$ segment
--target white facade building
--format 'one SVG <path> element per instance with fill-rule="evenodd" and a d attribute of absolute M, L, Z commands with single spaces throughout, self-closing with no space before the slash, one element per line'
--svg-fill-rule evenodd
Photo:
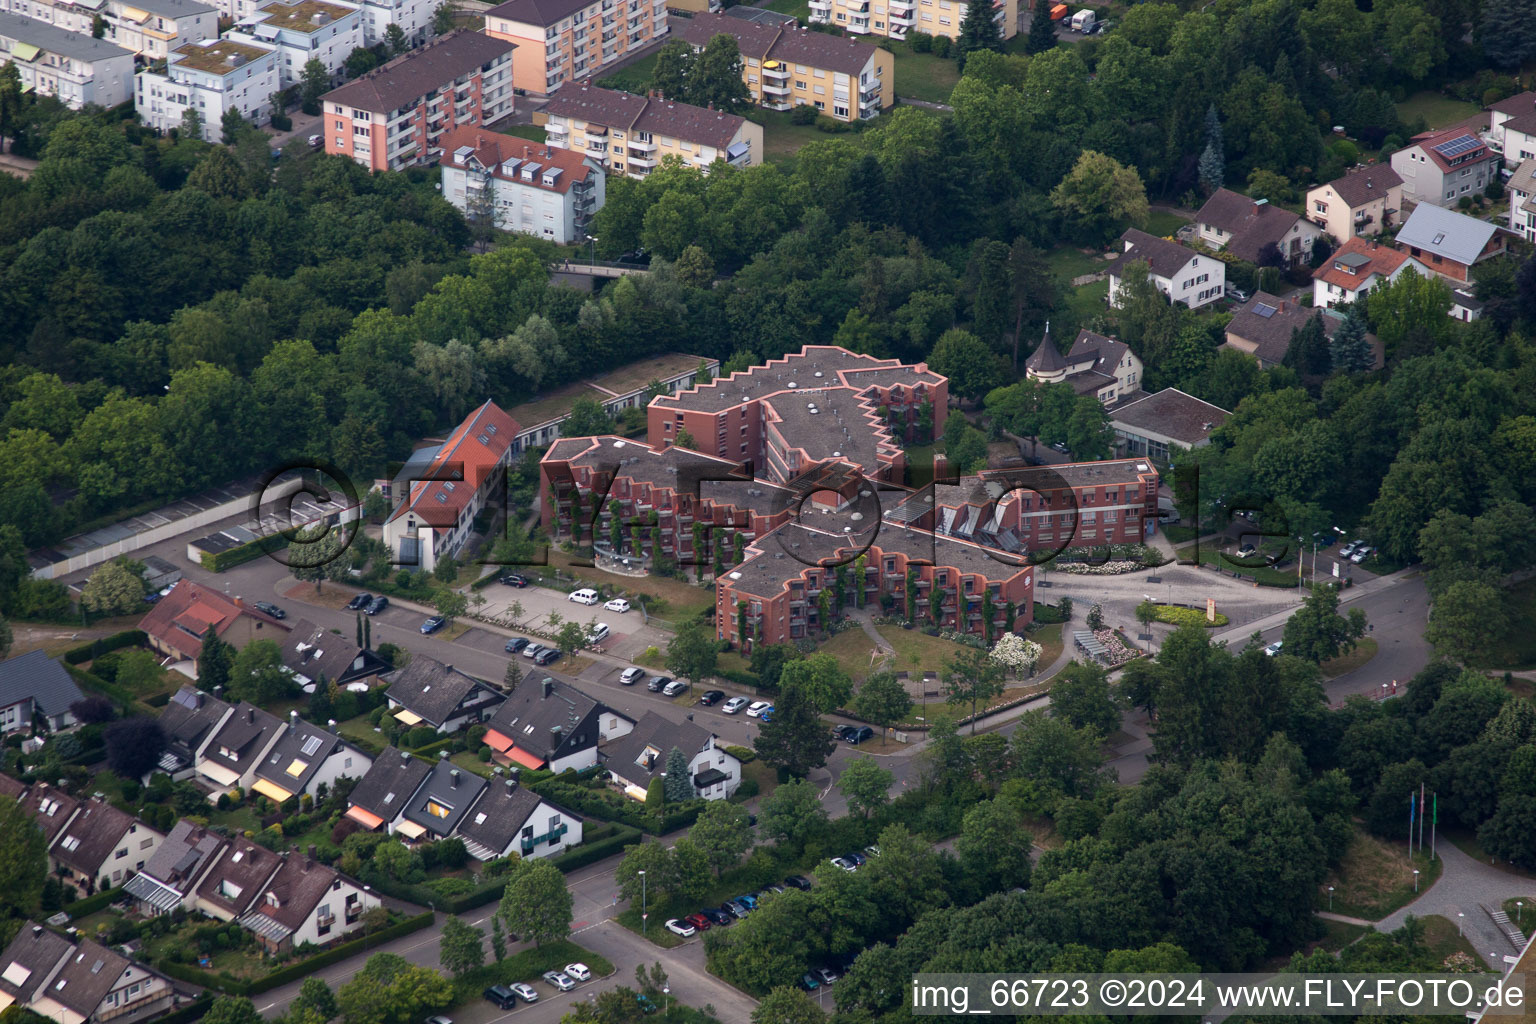
<path fill-rule="evenodd" d="M 11 63 L 17 67 L 24 91 L 33 91 L 40 96 L 54 96 L 73 110 L 89 104 L 112 107 L 131 99 L 134 56 L 131 51 L 85 33 L 70 31 L 45 22 L 14 14 L 0 13 L 0 64 Z"/>
<path fill-rule="evenodd" d="M 372 46 L 385 41 L 387 29 L 390 24 L 398 24 L 411 46 L 418 45 L 429 38 L 435 5 L 431 0 L 364 0 L 362 5 L 364 45 Z"/>
<path fill-rule="evenodd" d="M 300 82 L 305 64 L 311 59 L 319 59 L 334 79 L 341 75 L 346 59 L 354 49 L 363 45 L 363 15 L 360 7 L 354 4 L 327 0 L 276 0 L 263 5 L 241 20 L 225 37 L 229 40 L 276 49 L 280 85 L 285 88 Z"/>
<path fill-rule="evenodd" d="M 534 235 L 564 244 L 583 240 L 591 218 L 604 203 L 605 181 L 604 169 L 581 154 L 465 125 L 444 136 L 441 166 L 442 196 L 473 220 L 491 216 L 497 228 Z"/>
<path fill-rule="evenodd" d="M 1147 263 L 1150 280 L 1173 302 L 1181 302 L 1192 309 L 1215 302 L 1223 296 L 1225 283 L 1225 265 L 1220 259 L 1191 250 L 1177 243 L 1131 228 L 1120 237 L 1125 251 L 1109 268 L 1109 301 L 1112 306 L 1117 305 L 1122 284 L 1121 271 L 1129 263 L 1139 261 Z"/>
<path fill-rule="evenodd" d="M 270 96 L 280 88 L 279 57 L 276 47 L 226 39 L 183 45 L 171 53 L 164 74 L 147 71 L 138 74 L 134 96 L 136 110 L 144 123 L 163 132 L 180 126 L 185 110 L 194 108 L 203 119 L 203 140 L 213 142 L 221 138 L 221 119 L 228 108 L 238 109 L 245 120 L 260 123 L 269 119 L 271 112 Z"/>
<path fill-rule="evenodd" d="M 123 0 L 0 0 L 0 12 L 18 15 L 88 36 L 92 35 L 98 15 L 104 23 L 104 40 L 151 59 L 163 59 L 176 45 L 218 36 L 218 15 L 214 8 L 194 0 L 139 0 L 131 4 Z"/>

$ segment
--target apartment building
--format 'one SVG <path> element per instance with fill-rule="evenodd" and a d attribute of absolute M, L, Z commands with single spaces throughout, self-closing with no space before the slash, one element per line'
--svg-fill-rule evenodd
<path fill-rule="evenodd" d="M 1415 136 L 1406 147 L 1391 155 L 1391 166 L 1403 179 L 1403 199 L 1409 201 L 1447 207 L 1454 205 L 1462 196 L 1481 193 L 1498 173 L 1502 163 L 1502 157 L 1477 135 L 1460 126 L 1444 130 L 1428 132 Z"/>
<path fill-rule="evenodd" d="M 810 0 L 810 22 L 834 25 L 851 33 L 881 35 L 900 40 L 913 30 L 953 39 L 958 38 L 961 26 L 971 6 L 966 0 Z M 975 0 L 995 20 L 1004 40 L 1012 38 L 1018 31 L 1018 0 Z"/>
<path fill-rule="evenodd" d="M 595 76 L 601 69 L 668 33 L 667 0 L 509 0 L 485 12 L 485 34 L 517 45 L 513 58 L 513 82 L 516 88 L 535 94 L 551 94 L 570 81 Z"/>
<path fill-rule="evenodd" d="M 837 120 L 850 121 L 873 118 L 896 102 L 893 54 L 863 41 L 800 28 L 797 24 L 767 25 L 717 14 L 699 14 L 676 25 L 674 33 L 700 50 L 715 36 L 722 33 L 736 38 L 743 59 L 743 76 L 755 103 L 772 110 L 788 110 L 801 105 L 809 105 Z"/>
<path fill-rule="evenodd" d="M 132 51 L 82 32 L 70 31 L 45 22 L 15 14 L 0 13 L 0 64 L 12 63 L 19 72 L 23 91 L 57 98 L 73 110 L 88 104 L 112 107 L 131 99 L 134 58 Z"/>
<path fill-rule="evenodd" d="M 586 156 L 616 173 L 642 179 L 667 156 L 676 156 L 689 166 L 706 169 L 718 159 L 738 167 L 760 164 L 764 148 L 763 127 L 733 114 L 664 99 L 655 93 L 645 96 L 581 84 L 559 91 L 535 118 L 545 126 L 549 143 Z"/>
<path fill-rule="evenodd" d="M 164 59 L 170 50 L 183 43 L 218 37 L 218 13 L 213 7 L 191 0 L 138 0 L 134 4 L 118 0 L 0 0 L 0 12 L 26 17 L 72 32 L 92 36 L 98 15 L 105 24 L 103 39 L 151 60 Z"/>
<path fill-rule="evenodd" d="M 203 140 L 217 143 L 221 137 L 221 119 L 227 109 L 238 109 L 245 120 L 260 123 L 271 118 L 270 96 L 280 88 L 279 56 L 275 47 L 230 39 L 209 40 L 181 45 L 169 55 L 164 72 L 143 71 L 135 78 L 134 99 L 136 111 L 144 123 L 163 132 L 180 126 L 186 110 L 196 110 L 202 121 Z"/>
<path fill-rule="evenodd" d="M 521 426 L 514 445 L 514 454 L 549 443 L 560 436 L 560 427 L 568 418 L 576 400 L 583 398 L 598 402 L 608 415 L 617 419 L 629 408 L 644 408 L 654 394 L 667 394 L 694 387 L 702 370 L 711 380 L 720 372 L 719 360 L 678 353 L 667 353 L 620 366 L 602 375 L 569 384 L 509 410 L 509 414 Z"/>
<path fill-rule="evenodd" d="M 1536 156 L 1536 148 L 1531 143 L 1536 134 L 1536 92 L 1526 91 L 1488 106 L 1485 110 L 1490 122 L 1485 137 L 1495 151 L 1501 153 L 1506 167 L 1514 168 L 1524 160 Z"/>
<path fill-rule="evenodd" d="M 395 24 L 399 26 L 411 46 L 419 46 L 431 36 L 433 16 L 437 3 L 433 0 L 362 0 L 364 45 L 370 47 L 389 41 L 386 34 L 389 25 Z"/>
<path fill-rule="evenodd" d="M 601 208 L 605 195 L 605 174 L 600 164 L 574 152 L 465 125 L 446 134 L 442 139 L 441 188 L 443 197 L 472 220 L 492 222 L 499 229 L 529 234 L 566 244 L 584 239 L 591 217 Z"/>
<path fill-rule="evenodd" d="M 362 7 L 339 0 L 272 0 L 243 17 L 225 37 L 229 40 L 276 49 L 280 86 L 286 88 L 300 82 L 305 64 L 311 59 L 319 59 L 335 80 L 341 76 L 346 59 L 354 49 L 364 44 Z"/>
<path fill-rule="evenodd" d="M 432 163 L 442 155 L 442 135 L 456 127 L 487 125 L 510 115 L 513 109 L 512 44 L 467 30 L 454 31 L 424 47 L 398 56 L 380 67 L 324 95 L 322 130 L 326 153 L 347 156 L 373 171 L 398 170 L 407 166 Z"/>
<path fill-rule="evenodd" d="M 1376 234 L 1390 229 L 1402 210 L 1403 179 L 1390 165 L 1372 165 L 1353 169 L 1340 178 L 1310 190 L 1307 194 L 1305 208 L 1311 220 L 1339 242 L 1364 234 Z"/>
<path fill-rule="evenodd" d="M 1225 284 L 1225 265 L 1220 259 L 1197 252 L 1171 240 L 1157 237 L 1136 229 L 1128 229 L 1120 238 L 1125 251 L 1109 265 L 1109 304 L 1118 306 L 1124 268 L 1134 262 L 1146 263 L 1149 279 L 1173 302 L 1182 302 L 1192 309 L 1215 302 L 1223 296 Z"/>

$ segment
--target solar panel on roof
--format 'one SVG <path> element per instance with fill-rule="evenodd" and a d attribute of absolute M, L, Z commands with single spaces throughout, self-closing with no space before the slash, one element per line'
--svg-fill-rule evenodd
<path fill-rule="evenodd" d="M 1277 312 L 1277 308 L 1264 303 L 1259 303 L 1254 306 L 1253 312 L 1258 315 L 1267 319 L 1273 316 Z"/>
<path fill-rule="evenodd" d="M 1448 158 L 1468 152 L 1482 145 L 1481 140 L 1472 135 L 1463 135 L 1433 147 L 1435 151 Z"/>

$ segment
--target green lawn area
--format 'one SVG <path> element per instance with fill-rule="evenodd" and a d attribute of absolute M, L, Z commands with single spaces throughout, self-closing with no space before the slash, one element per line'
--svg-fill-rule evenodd
<path fill-rule="evenodd" d="M 1422 117 L 1429 129 L 1440 128 L 1470 117 L 1480 112 L 1479 105 L 1453 99 L 1433 90 L 1425 90 L 1414 94 L 1404 101 L 1396 104 L 1398 116 L 1405 124 L 1412 126 L 1416 119 Z"/>
<path fill-rule="evenodd" d="M 1524 897 L 1514 898 L 1503 901 L 1502 908 L 1507 914 L 1512 922 L 1524 932 L 1524 926 L 1523 914 L 1528 912 L 1533 914 L 1533 920 L 1536 920 L 1536 896 L 1528 896 Z M 1522 903 L 1523 907 L 1517 906 L 1517 902 Z"/>
<path fill-rule="evenodd" d="M 747 119 L 764 126 L 764 159 L 777 162 L 793 158 L 802 146 L 814 140 L 834 137 L 817 129 L 812 125 L 798 125 L 790 122 L 790 111 L 772 111 L 754 107 Z"/>
<path fill-rule="evenodd" d="M 1063 624 L 1055 623 L 1026 634 L 1026 638 L 1042 646 L 1042 653 L 1037 664 L 1037 673 L 1050 667 L 1061 654 L 1064 643 L 1062 634 Z"/>
<path fill-rule="evenodd" d="M 1320 665 L 1324 678 L 1332 679 L 1361 667 L 1377 655 L 1379 646 L 1374 639 L 1368 637 L 1359 640 L 1355 649 Z"/>
<path fill-rule="evenodd" d="M 810 13 L 808 3 L 804 0 L 771 0 L 766 6 L 767 10 L 796 17 L 803 24 L 808 21 Z"/>
<path fill-rule="evenodd" d="M 1443 861 L 1438 859 L 1431 861 L 1427 854 L 1416 854 L 1410 859 L 1406 851 L 1358 830 L 1337 869 L 1324 881 L 1318 900 L 1318 909 L 1327 909 L 1329 905 L 1328 887 L 1333 886 L 1332 911 L 1339 914 L 1374 921 L 1384 918 L 1415 898 L 1414 868 L 1420 870 L 1419 891 L 1433 884 L 1440 872 Z"/>
<path fill-rule="evenodd" d="M 1461 953 L 1470 959 L 1477 969 L 1486 971 L 1485 962 L 1475 946 L 1460 934 L 1456 922 L 1438 915 L 1433 915 L 1423 919 L 1425 925 L 1424 942 L 1436 960 L 1443 962 L 1454 954 Z"/>
<path fill-rule="evenodd" d="M 1480 667 L 1502 670 L 1521 670 L 1536 667 L 1536 632 L 1518 625 L 1536 621 L 1536 580 L 1529 580 L 1510 589 L 1506 594 L 1509 628 L 1488 647 Z"/>
<path fill-rule="evenodd" d="M 546 130 L 543 126 L 535 125 L 516 125 L 501 130 L 506 134 L 539 142 L 546 142 Z M 479 567 L 471 566 L 469 568 L 478 572 Z"/>
<path fill-rule="evenodd" d="M 600 87 L 627 91 L 643 94 L 653 78 L 657 54 L 652 54 L 640 60 L 598 80 L 596 84 Z"/>
<path fill-rule="evenodd" d="M 1269 586 L 1286 587 L 1295 587 L 1297 580 L 1295 572 L 1286 570 L 1279 570 L 1265 566 L 1254 568 L 1236 564 L 1229 558 L 1224 558 L 1220 549 L 1216 545 L 1206 544 L 1199 547 L 1200 563 L 1207 565 L 1216 566 L 1224 572 L 1230 573 L 1235 572 L 1245 576 L 1252 576 L 1255 581 Z M 1193 544 L 1177 549 L 1177 558 L 1181 563 L 1193 561 L 1195 549 Z"/>
<path fill-rule="evenodd" d="M 915 53 L 907 43 L 892 41 L 897 96 L 901 98 L 913 98 L 935 103 L 947 104 L 951 94 L 960 77 L 957 63 L 953 59 L 936 56 L 930 53 Z"/>
<path fill-rule="evenodd" d="M 890 642 L 896 652 L 893 671 L 905 671 L 917 675 L 930 671 L 936 672 L 942 675 L 949 660 L 963 651 L 962 646 L 952 641 L 927 635 L 920 627 L 909 630 L 894 626 L 883 625 L 876 628 Z M 868 638 L 864 636 L 865 658 L 867 663 Z"/>
<path fill-rule="evenodd" d="M 1187 219 L 1166 211 L 1151 211 L 1145 231 L 1159 237 L 1170 237 L 1180 228 L 1190 223 Z"/>
<path fill-rule="evenodd" d="M 483 990 L 490 985 L 537 981 L 544 972 L 562 968 L 567 964 L 579 962 L 587 965 L 596 977 L 606 977 L 614 973 L 613 964 L 600 955 L 568 940 L 559 940 L 520 952 L 501 961 L 488 964 L 453 980 L 454 1006 L 480 999 Z"/>
<path fill-rule="evenodd" d="M 373 731 L 375 728 L 366 714 L 338 723 L 338 734 L 369 752 L 375 754 L 381 751 L 387 744 L 382 733 Z"/>
<path fill-rule="evenodd" d="M 1326 935 L 1313 946 L 1331 953 L 1338 952 L 1373 929 L 1364 926 L 1329 920 L 1323 922 Z"/>

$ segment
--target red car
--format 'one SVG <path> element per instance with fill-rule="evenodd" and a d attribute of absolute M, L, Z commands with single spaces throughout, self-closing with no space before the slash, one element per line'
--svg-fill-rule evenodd
<path fill-rule="evenodd" d="M 683 919 L 689 924 L 693 926 L 700 931 L 711 929 L 711 921 L 702 914 L 696 913 L 687 916 Z"/>

